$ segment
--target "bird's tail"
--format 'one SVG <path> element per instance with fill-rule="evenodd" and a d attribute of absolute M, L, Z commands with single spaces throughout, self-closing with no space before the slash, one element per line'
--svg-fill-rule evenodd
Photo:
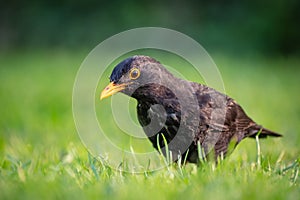
<path fill-rule="evenodd" d="M 247 137 L 255 138 L 257 134 L 259 137 L 260 138 L 265 138 L 269 136 L 274 137 L 282 137 L 282 135 L 278 133 L 272 131 L 262 127 L 263 126 L 256 125 L 253 127 L 251 127 L 250 135 Z"/>

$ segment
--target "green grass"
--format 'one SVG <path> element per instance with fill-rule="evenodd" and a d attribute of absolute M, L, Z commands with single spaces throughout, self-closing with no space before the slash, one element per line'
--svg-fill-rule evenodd
<path fill-rule="evenodd" d="M 125 199 L 197 199 L 242 199 L 264 198 L 275 199 L 294 199 L 300 196 L 299 166 L 300 152 L 299 146 L 300 140 L 300 93 L 300 58 L 269 58 L 255 57 L 243 58 L 217 55 L 213 57 L 221 72 L 225 84 L 226 92 L 240 103 L 249 115 L 259 123 L 270 129 L 274 130 L 283 134 L 283 138 L 260 140 L 260 155 L 258 159 L 255 139 L 244 140 L 231 155 L 217 166 L 212 163 L 205 163 L 200 167 L 190 164 L 183 166 L 173 165 L 160 171 L 131 174 L 116 170 L 98 161 L 89 154 L 81 143 L 76 131 L 72 115 L 72 89 L 77 71 L 86 53 L 69 53 L 65 51 L 20 51 L 0 55 L 1 66 L 0 71 L 1 84 L 0 89 L 0 103 L 1 107 L 0 122 L 0 199 L 51 199 L 55 198 L 64 199 L 102 199 L 106 198 Z M 97 110 L 98 117 L 107 119 L 105 129 L 116 135 L 123 133 L 114 124 L 108 108 L 104 113 L 100 110 L 109 107 L 110 100 L 99 102 Z M 187 68 L 184 75 L 195 81 L 199 80 Z M 144 141 L 136 145 L 151 147 L 149 142 Z M 105 84 L 108 80 L 103 80 L 100 84 Z M 128 141 L 124 139 L 124 148 Z M 99 90 L 105 87 L 100 85 Z"/>

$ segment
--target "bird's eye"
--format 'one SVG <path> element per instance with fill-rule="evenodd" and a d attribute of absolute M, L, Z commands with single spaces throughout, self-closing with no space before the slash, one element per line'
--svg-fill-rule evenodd
<path fill-rule="evenodd" d="M 137 79 L 140 75 L 140 70 L 136 68 L 134 68 L 130 71 L 130 75 L 129 73 L 130 77 L 130 79 L 135 80 L 133 79 Z"/>

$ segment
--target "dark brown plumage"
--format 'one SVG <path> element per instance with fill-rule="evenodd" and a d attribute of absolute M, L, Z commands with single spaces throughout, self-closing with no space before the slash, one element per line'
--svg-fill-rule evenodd
<path fill-rule="evenodd" d="M 161 148 L 165 146 L 162 135 L 166 138 L 169 149 L 172 153 L 174 160 L 180 155 L 184 156 L 188 149 L 187 160 L 196 164 L 199 160 L 198 149 L 200 143 L 206 155 L 210 152 L 214 152 L 215 156 L 225 155 L 237 145 L 243 139 L 249 137 L 254 137 L 260 132 L 259 137 L 264 138 L 268 136 L 273 136 L 277 137 L 281 135 L 264 128 L 256 123 L 246 115 L 242 108 L 231 98 L 211 88 L 201 84 L 180 79 L 174 76 L 163 67 L 159 62 L 152 58 L 147 56 L 134 56 L 123 61 L 115 67 L 110 77 L 110 84 L 102 91 L 101 99 L 120 91 L 136 99 L 138 103 L 137 108 L 138 119 L 150 141 L 156 149 Z M 229 150 L 229 146 L 233 148 Z"/>

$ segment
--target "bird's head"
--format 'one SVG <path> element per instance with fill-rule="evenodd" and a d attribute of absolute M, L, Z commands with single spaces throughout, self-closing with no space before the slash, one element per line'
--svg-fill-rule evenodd
<path fill-rule="evenodd" d="M 131 96 L 138 90 L 142 90 L 141 88 L 145 87 L 148 85 L 154 84 L 158 85 L 161 84 L 163 79 L 167 79 L 166 75 L 167 76 L 172 76 L 159 62 L 152 58 L 147 56 L 133 56 L 122 61 L 114 68 L 110 77 L 110 82 L 104 89 L 101 94 L 100 99 L 106 98 L 118 92 L 121 92 Z"/>

